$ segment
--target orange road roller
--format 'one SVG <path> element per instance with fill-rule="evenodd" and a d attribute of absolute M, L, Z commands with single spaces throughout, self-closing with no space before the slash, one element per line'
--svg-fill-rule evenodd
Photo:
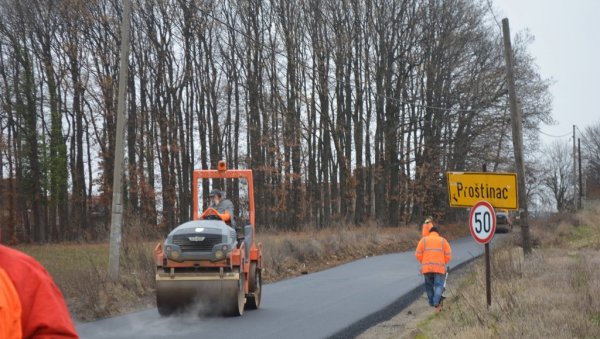
<path fill-rule="evenodd" d="M 252 170 L 228 170 L 225 161 L 220 161 L 216 170 L 195 170 L 193 174 L 193 220 L 182 224 L 171 231 L 165 240 L 155 247 L 154 254 L 156 265 L 156 291 L 158 312 L 164 316 L 183 310 L 196 310 L 204 314 L 221 314 L 235 316 L 241 316 L 245 309 L 256 309 L 260 307 L 262 283 L 261 275 L 262 265 L 261 244 L 256 243 L 255 213 Z M 232 200 L 227 199 L 226 192 L 232 194 Z"/>

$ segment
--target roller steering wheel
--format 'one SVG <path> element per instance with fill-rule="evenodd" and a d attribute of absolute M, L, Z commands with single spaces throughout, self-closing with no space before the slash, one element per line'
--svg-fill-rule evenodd
<path fill-rule="evenodd" d="M 222 220 L 222 219 L 219 214 L 218 211 L 213 208 L 208 208 L 200 217 L 200 219 L 207 220 Z"/>
<path fill-rule="evenodd" d="M 209 215 L 205 216 L 201 219 L 206 220 L 222 220 L 218 215 L 211 214 Z"/>

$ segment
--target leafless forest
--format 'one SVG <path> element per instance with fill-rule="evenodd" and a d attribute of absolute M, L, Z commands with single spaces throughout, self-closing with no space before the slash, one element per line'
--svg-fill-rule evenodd
<path fill-rule="evenodd" d="M 141 218 L 150 228 L 169 229 L 190 218 L 192 169 L 216 167 L 217 160 L 225 159 L 231 167 L 254 169 L 258 225 L 293 230 L 308 224 L 323 228 L 336 223 L 360 224 L 369 221 L 400 226 L 429 213 L 451 221 L 455 212 L 447 207 L 446 170 L 479 170 L 485 162 L 490 172 L 512 169 L 512 146 L 501 32 L 485 0 L 219 0 L 134 0 L 126 111 L 124 189 L 128 217 Z M 0 187 L 3 242 L 26 241 L 40 242 L 105 238 L 109 219 L 116 127 L 116 107 L 122 3 L 116 0 L 0 0 Z M 538 148 L 538 126 L 551 120 L 550 81 L 541 77 L 528 50 L 529 36 L 518 33 L 513 42 L 517 87 L 524 119 L 526 148 Z"/>

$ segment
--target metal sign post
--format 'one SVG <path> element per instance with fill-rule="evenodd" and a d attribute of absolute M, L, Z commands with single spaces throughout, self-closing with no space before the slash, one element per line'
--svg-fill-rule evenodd
<path fill-rule="evenodd" d="M 476 242 L 484 244 L 485 250 L 486 274 L 486 294 L 488 307 L 491 306 L 491 273 L 490 256 L 489 243 L 492 239 L 495 233 L 496 227 L 496 217 L 494 209 L 491 204 L 486 201 L 481 201 L 476 203 L 471 210 L 469 221 L 470 230 L 472 235 Z"/>
<path fill-rule="evenodd" d="M 486 298 L 488 309 L 491 305 L 492 298 L 491 293 L 491 264 L 490 253 L 489 242 L 484 245 L 485 252 L 486 272 Z"/>

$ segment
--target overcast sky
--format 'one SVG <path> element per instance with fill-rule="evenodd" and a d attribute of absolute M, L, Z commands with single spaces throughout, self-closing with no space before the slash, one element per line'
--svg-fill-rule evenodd
<path fill-rule="evenodd" d="M 514 38 L 515 33 L 528 29 L 535 39 L 528 49 L 535 58 L 541 74 L 544 78 L 552 78 L 555 82 L 551 89 L 553 97 L 553 117 L 557 124 L 553 126 L 542 125 L 541 130 L 546 133 L 557 136 L 572 132 L 572 124 L 577 125 L 582 132 L 585 127 L 600 121 L 600 0 L 489 0 L 493 5 L 498 21 L 505 17 L 509 19 L 511 34 Z M 555 139 L 542 135 L 542 141 L 547 143 Z M 568 141 L 569 136 L 560 139 Z"/>

